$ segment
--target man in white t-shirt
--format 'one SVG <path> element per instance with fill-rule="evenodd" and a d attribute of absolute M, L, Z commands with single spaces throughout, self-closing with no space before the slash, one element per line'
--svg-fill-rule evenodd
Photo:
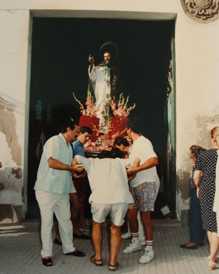
<path fill-rule="evenodd" d="M 131 244 L 122 251 L 127 254 L 142 249 L 141 244 L 138 238 L 138 227 L 137 214 L 139 210 L 140 212 L 141 220 L 143 225 L 145 237 L 145 250 L 143 255 L 139 258 L 139 263 L 149 263 L 154 257 L 154 253 L 152 245 L 153 239 L 153 232 L 151 216 L 151 211 L 153 211 L 156 198 L 158 193 L 159 187 L 159 180 L 156 168 L 156 166 L 158 163 L 158 158 L 155 152 L 154 152 L 152 144 L 150 140 L 141 135 L 135 127 L 135 125 L 132 125 L 128 128 L 127 133 L 128 137 L 132 140 L 133 144 L 130 148 L 129 160 L 138 159 L 140 160 L 140 165 L 133 167 L 129 168 L 129 174 L 136 174 L 136 176 L 131 180 L 130 184 L 133 197 L 135 201 L 135 205 L 129 208 L 128 212 L 128 216 L 132 238 Z"/>
<path fill-rule="evenodd" d="M 126 166 L 129 160 L 117 158 L 113 159 L 108 158 L 102 159 L 85 158 L 85 157 L 77 155 L 75 157 L 78 162 L 82 164 L 87 172 L 91 190 L 91 194 L 89 200 L 91 204 L 91 209 L 93 222 L 92 227 L 92 237 L 95 254 L 91 258 L 91 262 L 98 266 L 102 265 L 102 225 L 105 221 L 106 217 L 110 215 L 111 222 L 110 233 L 110 241 L 109 264 L 108 266 L 109 270 L 116 270 L 118 266 L 117 260 L 121 244 L 121 229 L 120 229 L 124 222 L 124 218 L 127 212 L 129 204 L 134 202 L 131 194 L 129 190 L 127 174 L 125 166 Z"/>

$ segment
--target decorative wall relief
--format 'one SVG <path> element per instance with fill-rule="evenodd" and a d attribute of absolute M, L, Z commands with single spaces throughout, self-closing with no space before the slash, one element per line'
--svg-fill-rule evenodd
<path fill-rule="evenodd" d="M 0 145 L 1 149 L 0 160 L 0 205 L 14 205 L 18 206 L 23 204 L 23 199 L 22 195 L 23 189 L 22 162 L 21 150 L 21 146 L 18 134 L 18 129 L 19 125 L 24 118 L 24 115 L 22 111 L 23 105 L 10 97 L 0 92 Z"/>
<path fill-rule="evenodd" d="M 197 21 L 205 23 L 216 20 L 219 16 L 219 0 L 181 0 L 182 5 L 185 12 L 188 16 Z"/>

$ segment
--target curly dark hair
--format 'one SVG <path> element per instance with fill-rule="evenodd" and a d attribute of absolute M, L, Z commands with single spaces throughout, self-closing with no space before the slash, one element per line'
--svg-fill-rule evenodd
<path fill-rule="evenodd" d="M 192 145 L 190 148 L 190 152 L 197 158 L 200 153 L 206 150 L 206 149 L 198 145 Z"/>

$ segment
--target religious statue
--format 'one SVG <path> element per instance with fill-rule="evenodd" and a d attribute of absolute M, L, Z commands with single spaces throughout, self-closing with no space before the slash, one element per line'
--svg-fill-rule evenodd
<path fill-rule="evenodd" d="M 116 66 L 118 54 L 118 49 L 115 43 L 111 42 L 106 42 L 100 47 L 99 52 L 102 61 L 98 64 L 96 64 L 96 58 L 90 54 L 88 58 L 89 65 L 88 66 L 88 87 L 86 101 L 82 102 L 73 94 L 75 101 L 79 104 L 81 113 L 79 123 L 80 126 L 85 126 L 91 128 L 93 133 L 92 132 L 91 140 L 88 146 L 86 146 L 86 151 L 95 153 L 105 151 L 109 149 L 113 143 L 115 138 L 124 134 L 127 127 L 128 117 L 131 111 L 135 108 L 135 104 L 129 104 L 129 96 L 125 97 L 121 91 L 119 94 L 118 73 L 118 67 Z"/>
<path fill-rule="evenodd" d="M 95 63 L 95 59 L 93 55 L 89 55 L 88 61 L 89 63 L 88 71 L 89 81 L 89 85 L 90 89 L 94 95 L 95 99 L 95 104 L 97 116 L 100 120 L 100 122 L 103 126 L 107 123 L 105 121 L 109 114 L 108 112 L 111 99 L 117 95 L 118 91 L 118 70 L 115 65 L 115 61 L 118 50 L 116 45 L 112 42 L 106 42 L 101 46 L 99 50 L 99 54 L 101 55 L 102 61 L 100 64 L 96 65 Z"/>

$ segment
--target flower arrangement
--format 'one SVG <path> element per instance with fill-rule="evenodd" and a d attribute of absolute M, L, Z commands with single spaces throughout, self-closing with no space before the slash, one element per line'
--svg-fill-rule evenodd
<path fill-rule="evenodd" d="M 91 140 L 86 145 L 86 150 L 90 152 L 99 152 L 111 149 L 113 143 L 116 137 L 123 135 L 125 132 L 127 127 L 128 117 L 131 111 L 135 109 L 136 104 L 129 104 L 129 96 L 125 97 L 121 92 L 117 101 L 115 98 L 108 98 L 106 104 L 101 108 L 101 112 L 96 108 L 95 101 L 91 93 L 89 91 L 87 94 L 86 100 L 84 104 L 76 97 L 73 92 L 73 97 L 75 101 L 79 104 L 80 108 L 80 116 L 79 125 L 82 126 L 90 127 L 93 132 Z"/>

